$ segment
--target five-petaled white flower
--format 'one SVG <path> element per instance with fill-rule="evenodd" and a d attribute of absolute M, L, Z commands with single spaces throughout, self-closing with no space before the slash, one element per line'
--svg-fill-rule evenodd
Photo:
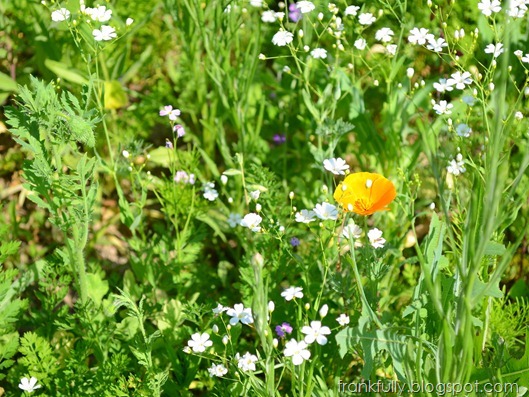
<path fill-rule="evenodd" d="M 361 25 L 365 25 L 368 26 L 375 22 L 376 18 L 370 13 L 363 13 L 358 16 L 358 21 Z"/>
<path fill-rule="evenodd" d="M 329 158 L 331 159 L 326 159 L 323 161 L 323 165 L 326 170 L 331 172 L 336 175 L 344 175 L 346 170 L 349 170 L 349 166 L 345 161 L 344 159 L 340 158 Z"/>
<path fill-rule="evenodd" d="M 470 77 L 472 75 L 468 72 L 464 72 L 462 73 L 458 71 L 458 72 L 453 73 L 449 79 L 447 80 L 447 84 L 453 86 L 457 89 L 462 90 L 464 89 L 466 85 L 470 85 L 473 81 Z"/>
<path fill-rule="evenodd" d="M 301 331 L 305 336 L 304 340 L 307 344 L 311 344 L 316 341 L 319 345 L 324 345 L 327 343 L 327 339 L 326 335 L 330 335 L 331 332 L 329 327 L 322 325 L 320 321 L 311 321 L 310 326 L 304 326 Z"/>
<path fill-rule="evenodd" d="M 213 341 L 209 340 L 210 337 L 208 333 L 196 333 L 192 335 L 191 334 L 191 338 L 192 339 L 187 342 L 188 347 L 192 348 L 193 352 L 200 353 L 205 351 L 207 347 L 209 347 L 213 345 Z"/>
<path fill-rule="evenodd" d="M 501 11 L 501 4 L 499 0 L 481 0 L 481 1 L 478 5 L 478 9 L 486 16 L 491 16 L 493 12 L 494 13 Z"/>
<path fill-rule="evenodd" d="M 453 90 L 453 86 L 447 84 L 447 80 L 443 78 L 441 78 L 438 83 L 433 83 L 433 87 L 440 93 L 451 91 Z"/>
<path fill-rule="evenodd" d="M 394 56 L 396 53 L 397 49 L 397 45 L 393 44 L 391 44 L 386 47 L 387 54 Z"/>
<path fill-rule="evenodd" d="M 267 10 L 262 12 L 261 18 L 262 22 L 268 23 L 272 23 L 276 22 L 277 19 L 276 12 L 272 10 Z"/>
<path fill-rule="evenodd" d="M 29 380 L 27 377 L 25 377 L 21 379 L 19 384 L 19 388 L 30 393 L 41 387 L 42 386 L 36 383 L 38 382 L 37 378 L 33 377 L 32 376 Z"/>
<path fill-rule="evenodd" d="M 204 185 L 204 190 L 203 197 L 210 201 L 215 201 L 217 197 L 218 199 L 219 194 L 217 190 L 215 188 L 215 183 L 213 182 L 206 182 Z"/>
<path fill-rule="evenodd" d="M 462 156 L 459 152 L 456 157 L 456 159 L 452 159 L 447 167 L 447 172 L 453 175 L 457 176 L 465 172 L 466 170 Z"/>
<path fill-rule="evenodd" d="M 168 116 L 170 120 L 174 121 L 180 116 L 181 112 L 180 110 L 175 108 L 175 109 L 170 105 L 166 105 L 159 111 L 159 115 L 162 116 Z"/>
<path fill-rule="evenodd" d="M 429 41 L 434 39 L 434 35 L 429 33 L 428 34 L 429 30 L 424 28 L 418 28 L 414 27 L 410 32 L 410 34 L 408 37 L 408 41 L 413 44 L 425 45 Z"/>
<path fill-rule="evenodd" d="M 446 114 L 448 115 L 452 113 L 451 109 L 453 108 L 453 104 L 449 103 L 445 100 L 441 100 L 439 103 L 435 103 L 433 106 L 434 111 L 439 115 Z"/>
<path fill-rule="evenodd" d="M 224 306 L 219 303 L 216 308 L 212 309 L 213 313 L 217 316 L 222 313 L 228 310 L 230 308 Z"/>
<path fill-rule="evenodd" d="M 65 8 L 62 8 L 58 10 L 52 12 L 51 17 L 52 21 L 57 22 L 65 21 L 65 20 L 69 19 L 71 14 L 69 10 Z"/>
<path fill-rule="evenodd" d="M 325 202 L 324 202 L 320 204 L 316 204 L 314 211 L 317 217 L 321 219 L 322 220 L 336 220 L 338 216 L 338 214 L 337 207 L 329 203 Z"/>
<path fill-rule="evenodd" d="M 245 215 L 243 219 L 240 221 L 240 225 L 244 227 L 246 227 L 250 229 L 254 232 L 259 232 L 262 228 L 258 225 L 262 222 L 262 217 L 255 213 L 250 213 L 246 215 Z"/>
<path fill-rule="evenodd" d="M 237 361 L 238 368 L 239 368 L 244 372 L 254 371 L 256 370 L 256 366 L 255 364 L 258 360 L 257 356 L 249 353 L 250 352 L 246 352 L 243 356 L 240 356 L 238 352 L 235 356 L 235 358 Z"/>
<path fill-rule="evenodd" d="M 89 15 L 90 15 L 91 19 L 98 22 L 105 22 L 111 19 L 112 11 L 113 10 L 108 9 L 107 10 L 105 6 L 97 6 L 99 7 L 89 8 L 85 8 L 85 13 Z"/>
<path fill-rule="evenodd" d="M 350 320 L 349 316 L 345 314 L 342 313 L 336 320 L 341 326 L 345 326 L 345 325 L 349 324 Z"/>
<path fill-rule="evenodd" d="M 303 223 L 307 223 L 307 224 L 315 220 L 316 213 L 314 211 L 305 209 L 295 214 L 295 218 L 296 222 Z"/>
<path fill-rule="evenodd" d="M 342 235 L 343 237 L 348 240 L 351 238 L 355 240 L 360 238 L 362 233 L 362 231 L 361 227 L 354 223 L 354 221 L 350 221 L 344 228 L 343 226 Z"/>
<path fill-rule="evenodd" d="M 233 228 L 234 228 L 239 225 L 242 219 L 241 215 L 236 213 L 230 213 L 228 218 L 227 221 L 230 227 Z"/>
<path fill-rule="evenodd" d="M 456 130 L 457 135 L 461 137 L 469 137 L 472 131 L 472 130 L 467 124 L 463 123 L 462 123 L 457 125 Z"/>
<path fill-rule="evenodd" d="M 529 63 L 529 54 L 526 54 L 520 58 L 521 62 L 525 63 Z"/>
<path fill-rule="evenodd" d="M 327 58 L 327 52 L 325 49 L 321 48 L 314 48 L 310 53 L 313 58 L 318 59 L 323 59 Z"/>
<path fill-rule="evenodd" d="M 295 298 L 300 298 L 300 300 L 303 296 L 302 287 L 289 287 L 282 292 L 281 295 L 285 300 L 290 301 Z"/>
<path fill-rule="evenodd" d="M 233 326 L 239 323 L 247 325 L 253 323 L 253 318 L 251 308 L 245 308 L 241 302 L 240 304 L 235 304 L 233 308 L 229 308 L 226 312 L 227 315 L 231 317 L 229 323 Z"/>
<path fill-rule="evenodd" d="M 383 232 L 376 228 L 372 229 L 368 232 L 368 238 L 370 242 L 370 243 L 375 249 L 379 248 L 383 248 L 386 241 L 382 236 Z"/>
<path fill-rule="evenodd" d="M 103 25 L 100 29 L 94 29 L 92 33 L 96 41 L 108 41 L 113 39 L 117 37 L 116 30 L 112 27 L 107 25 Z"/>
<path fill-rule="evenodd" d="M 293 339 L 286 343 L 284 353 L 285 357 L 292 357 L 292 363 L 295 365 L 301 365 L 304 360 L 308 360 L 310 357 L 310 351 L 306 349 L 308 345 L 303 341 L 298 342 L 294 339 Z"/>
<path fill-rule="evenodd" d="M 447 46 L 447 44 L 444 38 L 440 38 L 436 39 L 432 36 L 432 38 L 430 38 L 426 47 L 430 50 L 434 52 L 440 52 L 444 49 L 442 48 Z"/>
<path fill-rule="evenodd" d="M 272 43 L 277 46 L 285 46 L 293 41 L 293 33 L 284 30 L 280 30 L 273 36 L 272 41 Z"/>
<path fill-rule="evenodd" d="M 390 28 L 385 27 L 380 29 L 375 33 L 375 39 L 379 41 L 386 42 L 390 42 L 394 33 Z"/>
<path fill-rule="evenodd" d="M 491 44 L 487 45 L 484 51 L 489 54 L 493 54 L 493 57 L 496 58 L 501 54 L 504 52 L 503 45 L 502 43 L 499 43 L 495 44 Z"/>
<path fill-rule="evenodd" d="M 356 16 L 358 11 L 360 8 L 361 7 L 357 6 L 352 5 L 347 7 L 346 8 L 344 11 L 344 15 L 349 16 Z"/>
<path fill-rule="evenodd" d="M 228 371 L 226 367 L 223 366 L 225 365 L 219 364 L 212 364 L 212 365 L 209 369 L 208 367 L 208 371 L 211 377 L 215 376 L 217 377 L 221 377 L 225 375 Z"/>
<path fill-rule="evenodd" d="M 306 1 L 302 0 L 304 1 L 299 1 L 296 3 L 296 8 L 300 10 L 301 13 L 308 13 L 314 10 L 315 9 L 315 5 L 310 1 Z"/>

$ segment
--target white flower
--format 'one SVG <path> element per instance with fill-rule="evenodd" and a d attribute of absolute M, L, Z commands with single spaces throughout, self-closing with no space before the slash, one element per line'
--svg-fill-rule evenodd
<path fill-rule="evenodd" d="M 216 315 L 218 315 L 225 311 L 226 311 L 230 308 L 224 306 L 220 304 L 218 304 L 216 308 L 212 309 L 213 313 Z"/>
<path fill-rule="evenodd" d="M 338 216 L 338 214 L 337 207 L 329 203 L 325 202 L 324 202 L 320 204 L 316 204 L 314 211 L 317 217 L 323 220 L 336 220 Z"/>
<path fill-rule="evenodd" d="M 256 370 L 256 366 L 255 364 L 258 360 L 257 356 L 249 353 L 250 352 L 247 352 L 241 357 L 238 352 L 235 357 L 238 363 L 238 368 L 240 368 L 243 372 L 254 371 Z"/>
<path fill-rule="evenodd" d="M 259 199 L 260 195 L 261 192 L 259 190 L 255 190 L 255 191 L 250 192 L 250 197 L 255 201 L 257 201 Z"/>
<path fill-rule="evenodd" d="M 428 34 L 429 30 L 424 28 L 417 28 L 415 27 L 410 31 L 410 35 L 408 37 L 408 41 L 413 44 L 416 44 L 423 45 L 430 41 L 434 39 L 434 35 L 429 33 Z"/>
<path fill-rule="evenodd" d="M 214 182 L 208 182 L 204 184 L 204 190 L 203 197 L 208 200 L 211 201 L 215 201 L 216 198 L 218 198 L 219 194 L 217 190 L 216 191 Z"/>
<path fill-rule="evenodd" d="M 263 6 L 263 0 L 250 0 L 250 5 L 254 6 L 252 7 L 257 7 L 259 8 Z"/>
<path fill-rule="evenodd" d="M 464 89 L 466 85 L 470 85 L 473 82 L 471 78 L 470 79 L 471 75 L 469 72 L 464 72 L 462 73 L 458 71 L 458 72 L 453 73 L 449 79 L 447 80 L 447 84 L 453 86 L 457 89 L 462 90 Z"/>
<path fill-rule="evenodd" d="M 274 35 L 272 39 L 272 43 L 277 46 L 285 46 L 293 41 L 293 33 L 284 30 L 280 30 Z"/>
<path fill-rule="evenodd" d="M 452 113 L 451 109 L 453 108 L 453 104 L 449 103 L 446 102 L 448 101 L 442 100 L 437 104 L 436 102 L 433 107 L 433 108 L 437 114 L 441 115 L 442 114 L 446 114 L 448 115 Z"/>
<path fill-rule="evenodd" d="M 230 213 L 227 221 L 230 227 L 233 228 L 234 228 L 239 225 L 242 219 L 241 215 L 236 213 Z"/>
<path fill-rule="evenodd" d="M 493 57 L 496 58 L 502 53 L 504 52 L 503 45 L 502 43 L 499 43 L 495 44 L 491 44 L 487 45 L 484 51 L 489 54 L 493 54 Z"/>
<path fill-rule="evenodd" d="M 129 158 L 130 157 L 130 153 L 126 150 L 123 150 L 122 152 L 122 156 L 125 158 Z"/>
<path fill-rule="evenodd" d="M 372 229 L 368 232 L 368 236 L 370 243 L 375 249 L 379 248 L 383 248 L 386 241 L 382 236 L 383 232 L 376 228 L 373 229 Z"/>
<path fill-rule="evenodd" d="M 114 28 L 110 26 L 106 25 L 102 25 L 100 29 L 94 29 L 92 33 L 96 41 L 107 41 L 112 40 L 112 39 L 117 37 L 117 35 Z"/>
<path fill-rule="evenodd" d="M 367 44 L 366 40 L 362 38 L 358 38 L 354 43 L 354 45 L 357 49 L 361 50 L 365 49 L 365 48 Z"/>
<path fill-rule="evenodd" d="M 375 39 L 379 41 L 386 42 L 390 42 L 392 39 L 393 34 L 394 36 L 394 32 L 389 28 L 384 27 L 384 28 L 379 29 L 375 34 Z"/>
<path fill-rule="evenodd" d="M 350 320 L 349 316 L 345 314 L 341 314 L 336 320 L 341 326 L 345 326 L 345 325 L 349 324 Z"/>
<path fill-rule="evenodd" d="M 267 10 L 262 12 L 261 18 L 262 22 L 268 23 L 272 23 L 276 22 L 277 18 L 276 16 L 276 12 L 272 10 Z"/>
<path fill-rule="evenodd" d="M 386 47 L 386 49 L 387 53 L 391 55 L 396 55 L 397 45 L 393 44 L 391 44 Z M 375 81 L 377 81 L 376 79 Z"/>
<path fill-rule="evenodd" d="M 325 49 L 321 48 L 315 48 L 310 53 L 313 58 L 318 59 L 323 59 L 327 58 L 327 52 Z"/>
<path fill-rule="evenodd" d="M 229 323 L 233 326 L 239 323 L 247 325 L 253 323 L 253 320 L 251 308 L 244 308 L 244 306 L 241 302 L 241 304 L 234 304 L 234 308 L 230 308 L 226 311 L 226 315 L 231 316 Z"/>
<path fill-rule="evenodd" d="M 447 172 L 453 175 L 457 176 L 465 172 L 466 170 L 462 156 L 459 152 L 456 157 L 457 158 L 450 161 L 448 166 L 447 167 Z"/>
<path fill-rule="evenodd" d="M 349 16 L 347 15 L 356 16 L 358 11 L 360 8 L 361 7 L 357 6 L 352 5 L 345 8 L 344 15 Z"/>
<path fill-rule="evenodd" d="M 442 77 L 439 81 L 439 82 L 433 84 L 433 87 L 440 93 L 451 91 L 453 90 L 453 86 L 447 84 L 447 80 L 443 78 Z"/>
<path fill-rule="evenodd" d="M 478 5 L 478 9 L 486 16 L 491 16 L 492 12 L 496 13 L 500 11 L 501 11 L 501 5 L 500 1 L 496 0 L 481 0 L 481 1 Z"/>
<path fill-rule="evenodd" d="M 525 63 L 529 63 L 529 54 L 524 54 L 526 55 L 520 58 L 521 62 Z"/>
<path fill-rule="evenodd" d="M 262 217 L 255 213 L 250 213 L 246 215 L 245 215 L 243 219 L 240 221 L 240 225 L 244 227 L 246 227 L 250 229 L 254 232 L 259 232 L 262 228 L 258 225 L 262 222 Z"/>
<path fill-rule="evenodd" d="M 342 231 L 342 235 L 345 239 L 349 240 L 350 238 L 354 239 L 358 239 L 360 238 L 362 233 L 362 229 L 356 224 L 352 220 L 348 225 L 344 227 Z"/>
<path fill-rule="evenodd" d="M 312 321 L 309 326 L 304 326 L 301 331 L 305 336 L 304 340 L 308 345 L 316 341 L 319 345 L 326 345 L 327 341 L 326 335 L 330 335 L 331 332 L 328 326 L 322 326 L 320 321 Z"/>
<path fill-rule="evenodd" d="M 207 349 L 205 348 L 212 346 L 213 342 L 209 339 L 210 337 L 208 333 L 196 333 L 191 336 L 191 340 L 188 341 L 187 344 L 194 352 L 199 353 L 203 352 Z"/>
<path fill-rule="evenodd" d="M 222 364 L 212 364 L 212 365 L 209 369 L 208 367 L 208 371 L 211 377 L 215 376 L 217 377 L 221 377 L 225 375 L 228 371 Z"/>
<path fill-rule="evenodd" d="M 476 98 L 470 95 L 465 95 L 464 97 L 463 95 L 462 101 L 469 106 L 473 106 L 475 104 L 476 100 Z"/>
<path fill-rule="evenodd" d="M 290 287 L 286 289 L 281 293 L 281 296 L 285 298 L 285 300 L 290 301 L 295 298 L 300 298 L 304 297 L 302 292 L 303 288 L 299 287 Z"/>
<path fill-rule="evenodd" d="M 323 304 L 319 311 L 319 313 L 320 317 L 324 318 L 328 313 L 329 308 L 327 304 Z"/>
<path fill-rule="evenodd" d="M 307 223 L 307 224 L 315 220 L 316 213 L 314 211 L 305 209 L 295 214 L 295 218 L 296 222 L 303 223 Z"/>
<path fill-rule="evenodd" d="M 69 10 L 65 8 L 60 9 L 52 12 L 51 17 L 52 21 L 57 22 L 65 21 L 65 20 L 69 19 L 71 14 Z M 26 379 L 28 378 L 24 378 L 22 379 Z"/>
<path fill-rule="evenodd" d="M 127 27 L 128 26 L 129 26 L 133 24 L 134 23 L 134 19 L 130 18 L 127 18 L 125 23 Z"/>
<path fill-rule="evenodd" d="M 41 387 L 42 386 L 36 383 L 38 382 L 37 378 L 33 377 L 32 376 L 29 380 L 26 376 L 20 380 L 19 388 L 30 393 Z"/>
<path fill-rule="evenodd" d="M 308 360 L 310 357 L 310 351 L 306 349 L 308 345 L 303 341 L 298 342 L 294 339 L 293 339 L 286 343 L 284 353 L 285 357 L 292 357 L 292 363 L 295 365 L 301 365 L 304 360 Z"/>
<path fill-rule="evenodd" d="M 514 116 L 516 120 L 522 120 L 523 118 L 524 117 L 522 112 L 518 111 L 516 111 Z"/>
<path fill-rule="evenodd" d="M 368 26 L 375 22 L 376 18 L 370 13 L 361 13 L 358 18 L 358 22 L 362 25 L 366 25 Z"/>
<path fill-rule="evenodd" d="M 414 76 L 415 72 L 414 68 L 410 68 L 412 67 L 408 68 L 407 67 L 406 73 L 407 77 L 411 79 Z"/>
<path fill-rule="evenodd" d="M 336 175 L 344 175 L 346 170 L 349 170 L 349 165 L 341 158 L 329 158 L 331 159 L 326 159 L 323 161 L 323 165 L 326 170 L 331 172 Z"/>
<path fill-rule="evenodd" d="M 315 9 L 315 5 L 312 2 L 308 1 L 299 1 L 296 3 L 296 8 L 300 10 L 301 13 L 308 13 L 314 10 Z"/>
<path fill-rule="evenodd" d="M 105 6 L 98 6 L 100 7 L 90 8 L 86 8 L 85 11 L 88 15 L 89 14 L 92 19 L 92 20 L 100 22 L 105 22 L 111 19 L 112 11 L 113 10 L 108 9 L 107 10 Z"/>
<path fill-rule="evenodd" d="M 456 130 L 457 135 L 461 137 L 469 137 L 472 131 L 472 129 L 466 124 L 462 123 L 457 125 Z"/>
<path fill-rule="evenodd" d="M 444 38 L 440 38 L 436 39 L 432 36 L 432 38 L 430 38 L 426 47 L 432 51 L 436 52 L 440 52 L 444 49 L 442 48 L 447 46 L 447 44 Z"/>

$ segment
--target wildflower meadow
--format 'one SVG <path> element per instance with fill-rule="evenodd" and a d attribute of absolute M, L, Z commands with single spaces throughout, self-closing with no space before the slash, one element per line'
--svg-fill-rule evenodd
<path fill-rule="evenodd" d="M 529 396 L 529 0 L 350 0 L 322 1 L 212 0 L 0 0 L 0 396 L 209 396 L 292 397 L 389 396 Z"/>

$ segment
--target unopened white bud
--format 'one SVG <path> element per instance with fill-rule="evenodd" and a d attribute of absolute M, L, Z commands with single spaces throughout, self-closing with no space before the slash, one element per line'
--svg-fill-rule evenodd
<path fill-rule="evenodd" d="M 320 314 L 321 318 L 323 318 L 327 315 L 328 311 L 328 306 L 329 305 L 325 304 L 320 308 L 319 312 L 319 316 Z"/>

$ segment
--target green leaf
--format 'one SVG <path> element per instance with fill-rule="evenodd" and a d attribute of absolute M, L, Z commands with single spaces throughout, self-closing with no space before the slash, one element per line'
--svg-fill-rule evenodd
<path fill-rule="evenodd" d="M 88 296 L 99 306 L 102 302 L 103 297 L 108 293 L 109 289 L 109 284 L 107 280 L 103 280 L 99 274 L 89 273 L 86 275 L 88 287 Z"/>
<path fill-rule="evenodd" d="M 14 81 L 11 77 L 4 73 L 0 72 L 0 91 L 14 92 L 18 92 L 18 85 L 15 80 Z"/>
<path fill-rule="evenodd" d="M 68 66 L 63 63 L 55 61 L 50 59 L 46 59 L 44 63 L 46 67 L 58 76 L 58 77 L 76 84 L 84 85 L 88 85 L 88 80 L 78 71 Z"/>

